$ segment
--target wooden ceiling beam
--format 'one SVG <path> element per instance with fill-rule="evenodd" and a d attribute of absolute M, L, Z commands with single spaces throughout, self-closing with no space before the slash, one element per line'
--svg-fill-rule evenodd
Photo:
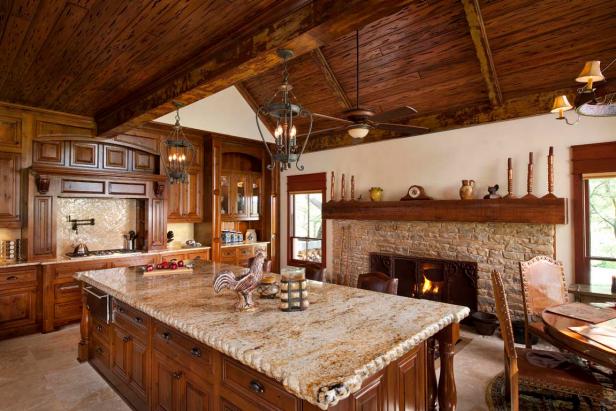
<path fill-rule="evenodd" d="M 402 0 L 393 2 L 389 0 L 377 0 L 368 2 L 363 0 L 350 0 L 343 2 L 332 0 L 316 0 L 305 3 L 294 11 L 269 23 L 228 37 L 211 49 L 199 53 L 191 60 L 152 84 L 148 88 L 107 110 L 95 115 L 99 135 L 113 135 L 139 126 L 174 110 L 172 100 L 177 100 L 187 105 L 222 90 L 234 84 L 265 72 L 280 63 L 275 50 L 282 47 L 293 49 L 298 56 L 331 42 L 345 34 L 381 18 L 392 15 L 413 3 L 417 0 Z"/>
<path fill-rule="evenodd" d="M 430 129 L 430 133 L 477 125 L 486 123 L 549 113 L 555 96 L 565 94 L 572 102 L 575 97 L 575 88 L 567 88 L 553 91 L 534 94 L 508 100 L 498 107 L 493 107 L 489 104 L 474 106 L 442 113 L 421 116 L 413 118 L 409 123 L 413 125 L 426 127 Z M 358 143 L 362 144 L 398 138 L 412 137 L 379 130 L 371 130 L 367 137 L 361 142 L 355 141 L 345 133 L 337 133 L 333 135 L 322 135 L 311 137 L 307 145 L 306 152 L 320 151 L 354 145 Z"/>
<path fill-rule="evenodd" d="M 238 91 L 254 112 L 257 113 L 259 109 L 259 105 L 252 94 L 247 88 L 243 82 L 239 82 L 234 85 Z M 272 135 L 274 135 L 275 126 L 269 117 L 260 114 L 259 118 L 261 121 L 267 128 Z"/>
<path fill-rule="evenodd" d="M 314 60 L 321 70 L 325 78 L 327 84 L 335 96 L 338 102 L 344 110 L 349 110 L 355 107 L 341 85 L 331 67 L 321 48 L 317 48 L 311 51 Z"/>
<path fill-rule="evenodd" d="M 491 105 L 495 107 L 503 104 L 503 98 L 494 63 L 480 7 L 478 0 L 461 0 L 463 5 L 471 36 L 475 49 L 480 68 L 488 93 L 488 97 Z"/>

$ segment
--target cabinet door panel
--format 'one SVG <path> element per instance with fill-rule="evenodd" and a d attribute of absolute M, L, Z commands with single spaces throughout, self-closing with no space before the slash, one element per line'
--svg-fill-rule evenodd
<path fill-rule="evenodd" d="M 117 170 L 128 170 L 128 151 L 125 147 L 111 146 L 104 146 L 103 168 Z"/>
<path fill-rule="evenodd" d="M 366 384 L 366 381 L 360 390 L 352 395 L 354 406 L 353 410 L 360 411 L 379 411 L 386 410 L 387 404 L 387 396 L 385 371 L 381 371 L 380 373 L 372 377 Z"/>
<path fill-rule="evenodd" d="M 0 148 L 4 149 L 13 150 L 19 150 L 21 146 L 22 134 L 22 121 L 20 118 L 4 116 L 0 116 Z"/>
<path fill-rule="evenodd" d="M 7 153 L 0 152 L 0 227 L 18 227 L 20 222 L 20 177 L 21 159 L 19 154 Z"/>
<path fill-rule="evenodd" d="M 184 218 L 188 221 L 193 222 L 200 222 L 202 219 L 202 203 L 203 199 L 202 190 L 203 180 L 202 175 L 202 171 L 197 169 L 189 171 L 188 182 L 185 186 L 182 205 Z"/>
<path fill-rule="evenodd" d="M 400 360 L 398 364 L 398 396 L 399 406 L 401 410 L 422 410 L 426 408 L 426 391 L 425 370 L 424 365 L 425 350 L 421 349 L 407 355 Z"/>
<path fill-rule="evenodd" d="M 182 184 L 178 183 L 173 184 L 168 184 L 168 220 L 177 222 L 182 220 L 182 189 Z"/>
<path fill-rule="evenodd" d="M 159 411 L 170 411 L 179 409 L 179 405 L 177 399 L 177 380 L 179 368 L 177 364 L 158 352 L 154 351 L 152 369 L 152 386 L 151 399 L 153 409 Z"/>
<path fill-rule="evenodd" d="M 207 411 L 211 409 L 211 402 L 212 400 L 211 395 L 212 391 L 210 387 L 200 381 L 193 379 L 191 375 L 189 374 L 185 376 L 180 385 L 180 402 L 182 411 Z"/>
<path fill-rule="evenodd" d="M 60 141 L 35 141 L 33 144 L 33 163 L 38 163 L 62 166 L 64 165 L 64 142 Z"/>
<path fill-rule="evenodd" d="M 154 156 L 150 155 L 150 154 L 138 151 L 132 151 L 132 170 L 142 172 L 153 172 L 155 168 L 154 163 Z"/>
<path fill-rule="evenodd" d="M 128 343 L 130 346 L 130 357 L 131 365 L 130 369 L 131 387 L 134 391 L 144 399 L 146 398 L 147 370 L 147 354 L 146 346 L 138 339 L 134 338 Z"/>
<path fill-rule="evenodd" d="M 36 322 L 36 288 L 24 288 L 22 289 L 13 289 L 0 292 L 0 329 L 33 324 Z"/>
<path fill-rule="evenodd" d="M 53 201 L 51 196 L 35 196 L 33 200 L 33 214 L 34 218 L 32 223 L 33 227 L 33 256 L 54 256 L 55 252 L 54 248 L 55 244 L 55 233 L 53 230 L 52 222 L 53 210 Z"/>
<path fill-rule="evenodd" d="M 126 341 L 131 336 L 120 327 L 116 326 L 112 328 L 112 339 L 111 362 L 111 369 L 114 374 L 125 383 L 129 383 L 129 366 L 128 347 Z"/>
<path fill-rule="evenodd" d="M 151 224 L 151 245 L 154 249 L 158 249 L 166 247 L 166 224 L 167 218 L 164 200 L 160 199 L 150 199 L 151 205 L 150 209 L 151 215 L 150 214 Z"/>
<path fill-rule="evenodd" d="M 71 147 L 70 166 L 77 167 L 98 168 L 98 144 L 92 143 L 72 142 Z"/>

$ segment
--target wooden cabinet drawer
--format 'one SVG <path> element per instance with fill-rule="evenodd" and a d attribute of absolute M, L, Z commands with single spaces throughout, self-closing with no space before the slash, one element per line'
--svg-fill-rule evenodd
<path fill-rule="evenodd" d="M 32 287 L 25 287 L 23 288 L 0 290 L 0 330 L 7 328 L 28 326 L 36 323 L 36 288 Z"/>
<path fill-rule="evenodd" d="M 111 326 L 105 322 L 92 316 L 90 318 L 91 321 L 90 326 L 91 327 L 90 332 L 91 335 L 109 345 L 111 334 Z"/>
<path fill-rule="evenodd" d="M 117 300 L 114 300 L 114 317 L 113 322 L 126 329 L 129 333 L 142 340 L 147 341 L 147 332 L 149 320 L 148 316 L 141 312 Z"/>
<path fill-rule="evenodd" d="M 288 411 L 295 410 L 299 410 L 301 406 L 300 400 L 289 393 L 278 383 L 255 371 L 227 357 L 223 357 L 222 376 L 222 383 L 228 387 L 241 394 L 251 401 L 253 401 L 258 404 L 263 404 L 264 409 L 277 409 Z"/>
<path fill-rule="evenodd" d="M 139 256 L 123 258 L 116 260 L 112 261 L 111 266 L 115 268 L 116 267 L 128 267 L 141 266 L 149 264 L 155 264 L 156 256 L 152 255 L 148 255 L 144 256 Z"/>
<path fill-rule="evenodd" d="M 169 262 L 172 260 L 182 260 L 186 259 L 186 254 L 184 253 L 171 253 L 169 254 L 165 254 L 161 255 L 161 261 L 164 261 Z"/>
<path fill-rule="evenodd" d="M 56 303 L 54 306 L 54 315 L 55 323 L 64 323 L 81 320 L 82 311 L 82 304 L 80 299 L 78 300 Z"/>
<path fill-rule="evenodd" d="M 54 279 L 69 278 L 73 278 L 76 272 L 91 270 L 95 270 L 108 268 L 108 261 L 89 261 L 87 262 L 81 262 L 69 263 L 53 265 L 49 265 L 47 269 L 51 271 Z"/>
<path fill-rule="evenodd" d="M 247 259 L 253 256 L 254 256 L 254 248 L 251 246 L 247 246 L 243 247 L 239 247 L 238 250 L 238 258 L 243 259 Z"/>
<path fill-rule="evenodd" d="M 210 259 L 210 254 L 209 250 L 201 250 L 203 251 L 198 251 L 187 253 L 186 252 L 185 259 L 190 260 L 196 259 L 198 257 L 202 259 L 203 260 L 209 261 Z"/>
<path fill-rule="evenodd" d="M 110 365 L 110 352 L 109 345 L 99 339 L 95 336 L 93 336 L 88 345 L 89 355 L 90 362 L 98 369 L 108 369 Z"/>
<path fill-rule="evenodd" d="M 229 248 L 222 248 L 221 251 L 221 258 L 224 259 L 235 259 L 237 255 L 237 248 L 231 247 Z"/>
<path fill-rule="evenodd" d="M 15 270 L 12 269 L 0 272 L 0 286 L 9 286 L 15 284 L 23 285 L 25 283 L 36 283 L 36 268 L 31 269 Z"/>
<path fill-rule="evenodd" d="M 202 343 L 182 334 L 176 330 L 161 323 L 155 321 L 152 341 L 155 349 L 186 367 L 205 379 L 214 382 L 213 355 L 213 350 Z"/>
<path fill-rule="evenodd" d="M 80 285 L 78 281 L 65 282 L 67 283 L 56 284 L 54 287 L 54 295 L 57 302 L 62 302 L 76 300 L 81 300 L 81 292 Z"/>

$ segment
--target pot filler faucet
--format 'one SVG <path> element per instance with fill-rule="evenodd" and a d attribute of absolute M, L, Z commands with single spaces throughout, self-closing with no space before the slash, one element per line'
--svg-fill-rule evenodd
<path fill-rule="evenodd" d="M 78 227 L 80 226 L 91 225 L 95 225 L 95 220 L 94 218 L 88 219 L 71 219 L 71 215 L 67 215 L 67 222 L 72 223 L 72 231 L 73 229 L 77 235 L 78 233 Z"/>

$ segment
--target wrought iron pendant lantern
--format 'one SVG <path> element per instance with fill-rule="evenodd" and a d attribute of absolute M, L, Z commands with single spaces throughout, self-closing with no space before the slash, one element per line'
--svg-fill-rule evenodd
<path fill-rule="evenodd" d="M 171 132 L 167 138 L 161 142 L 160 150 L 161 162 L 170 184 L 179 183 L 188 183 L 188 170 L 195 158 L 195 149 L 192 143 L 185 136 L 180 123 L 180 115 L 179 110 L 183 105 L 178 102 L 174 102 L 176 109 L 175 125 L 173 127 Z"/>
<path fill-rule="evenodd" d="M 281 171 L 289 169 L 294 164 L 297 169 L 301 171 L 305 168 L 298 163 L 305 149 L 312 130 L 313 120 L 313 114 L 300 105 L 292 91 L 293 87 L 288 80 L 288 74 L 287 61 L 294 55 L 291 49 L 278 49 L 278 56 L 284 60 L 283 81 L 269 101 L 264 105 L 259 107 L 256 113 L 256 119 L 257 127 L 272 162 L 267 166 L 271 171 L 279 163 Z M 276 125 L 274 133 L 275 145 L 272 151 L 265 139 L 259 123 L 259 116 L 269 117 L 274 120 Z M 300 147 L 298 143 L 298 130 L 294 122 L 299 117 L 309 118 L 309 123 L 307 133 L 303 134 L 304 140 Z"/>

